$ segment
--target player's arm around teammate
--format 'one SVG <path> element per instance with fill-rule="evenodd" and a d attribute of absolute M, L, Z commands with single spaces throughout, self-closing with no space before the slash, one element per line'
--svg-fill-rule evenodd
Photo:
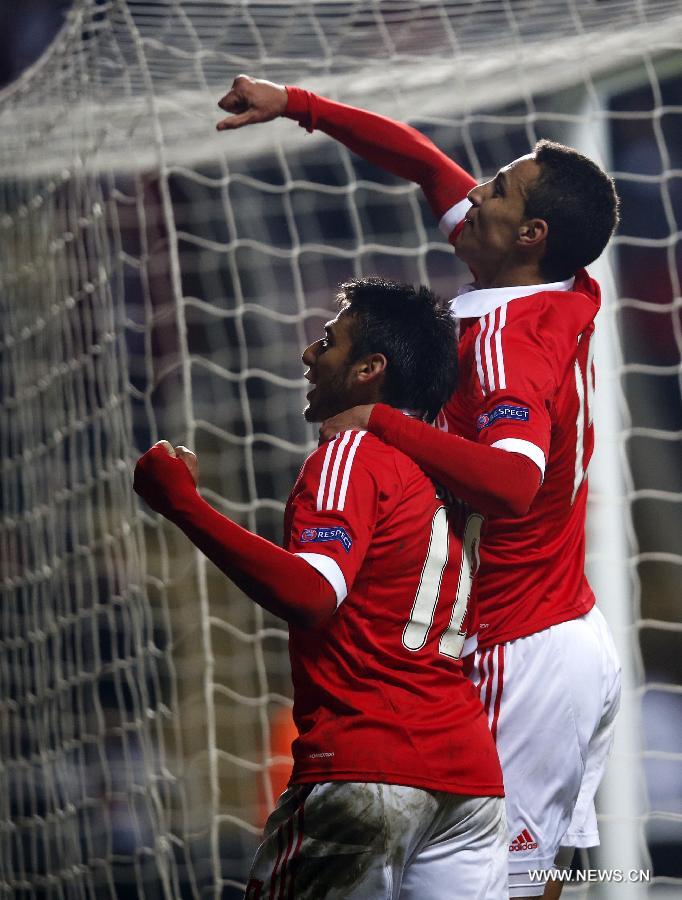
<path fill-rule="evenodd" d="M 456 254 L 469 265 L 474 279 L 451 303 L 459 328 L 460 383 L 438 424 L 448 433 L 438 434 L 418 422 L 406 422 L 383 404 L 332 418 L 322 434 L 359 424 L 409 455 L 452 490 L 491 514 L 481 555 L 479 582 L 482 637 L 473 676 L 484 700 L 505 773 L 509 835 L 510 892 L 513 897 L 539 896 L 544 886 L 530 873 L 550 866 L 559 846 L 592 846 L 599 842 L 593 799 L 604 768 L 618 703 L 619 669 L 613 643 L 584 574 L 587 471 L 594 440 L 592 416 L 594 319 L 600 303 L 599 287 L 583 268 L 601 254 L 618 220 L 618 200 L 612 180 L 595 163 L 569 147 L 541 140 L 529 154 L 502 167 L 491 180 L 478 185 L 426 138 L 405 125 L 291 87 L 284 113 L 309 130 L 320 129 L 372 162 L 420 184 Z M 222 102 L 225 110 L 244 86 L 240 80 Z M 247 102 L 259 105 L 257 82 Z"/>

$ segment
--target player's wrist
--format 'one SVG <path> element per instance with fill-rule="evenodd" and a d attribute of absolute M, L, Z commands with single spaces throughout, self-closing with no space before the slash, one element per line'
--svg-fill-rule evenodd
<path fill-rule="evenodd" d="M 367 430 L 378 437 L 383 437 L 387 429 L 389 429 L 397 416 L 402 416 L 402 413 L 389 405 L 382 403 L 376 403 L 372 406 L 367 425 Z"/>
<path fill-rule="evenodd" d="M 202 505 L 207 503 L 198 492 L 194 484 L 185 483 L 181 485 L 174 485 L 172 489 L 167 492 L 166 497 L 167 505 L 164 514 L 171 522 L 181 527 L 186 524 L 191 524 L 201 517 Z"/>
<path fill-rule="evenodd" d="M 285 85 L 285 89 L 287 96 L 287 100 L 285 108 L 282 115 L 298 122 L 310 132 L 314 130 L 315 124 L 311 101 L 312 96 L 310 92 L 295 86 Z"/>
<path fill-rule="evenodd" d="M 296 118 L 308 112 L 307 92 L 302 89 L 295 86 L 285 85 L 285 90 L 287 95 L 286 104 L 283 114 L 288 117 Z"/>

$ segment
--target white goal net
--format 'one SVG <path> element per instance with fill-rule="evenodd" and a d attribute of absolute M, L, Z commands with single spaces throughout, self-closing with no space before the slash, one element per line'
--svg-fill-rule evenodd
<path fill-rule="evenodd" d="M 589 865 L 650 870 L 650 883 L 583 886 L 588 896 L 676 896 L 682 887 L 682 678 L 680 577 L 682 562 L 682 305 L 679 274 L 682 257 L 682 11 L 677 0 L 148 0 L 75 0 L 63 27 L 42 59 L 0 94 L 0 511 L 0 895 L 9 898 L 238 898 L 265 815 L 288 775 L 291 695 L 285 628 L 235 590 L 169 526 L 135 501 L 130 480 L 136 456 L 161 437 L 197 449 L 203 496 L 238 522 L 278 541 L 284 501 L 314 435 L 301 417 L 305 393 L 300 354 L 331 310 L 337 284 L 351 276 L 378 273 L 453 294 L 467 275 L 439 234 L 418 190 L 360 161 L 324 135 L 307 135 L 290 120 L 218 135 L 216 103 L 239 71 L 304 87 L 411 122 L 481 179 L 547 136 L 594 154 L 615 175 L 623 203 L 623 224 L 598 272 L 605 294 L 598 353 L 597 452 L 591 474 L 589 572 L 620 645 L 627 685 L 613 764 L 598 803 L 605 846 Z"/>

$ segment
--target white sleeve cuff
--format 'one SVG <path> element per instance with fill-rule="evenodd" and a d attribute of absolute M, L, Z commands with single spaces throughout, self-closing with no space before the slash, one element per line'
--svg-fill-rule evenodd
<path fill-rule="evenodd" d="M 337 609 L 346 597 L 348 592 L 345 578 L 341 569 L 337 563 L 332 559 L 322 554 L 308 553 L 296 553 L 295 555 L 303 559 L 324 577 L 328 581 L 335 591 L 337 599 Z"/>
<path fill-rule="evenodd" d="M 447 237 L 449 237 L 454 228 L 461 222 L 472 205 L 466 197 L 449 209 L 441 218 L 438 226 L 441 232 Z"/>
<path fill-rule="evenodd" d="M 542 450 L 536 445 L 529 441 L 513 438 L 507 438 L 494 442 L 491 446 L 503 450 L 520 454 L 528 458 L 537 465 L 540 470 L 543 480 L 545 471 L 546 461 L 545 456 Z"/>

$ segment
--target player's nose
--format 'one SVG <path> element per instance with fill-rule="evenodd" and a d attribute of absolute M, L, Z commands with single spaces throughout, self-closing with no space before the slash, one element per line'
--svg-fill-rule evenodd
<path fill-rule="evenodd" d="M 310 367 L 314 364 L 317 356 L 317 351 L 321 342 L 319 339 L 307 346 L 301 357 L 303 364 Z"/>
<path fill-rule="evenodd" d="M 301 361 L 304 366 L 312 366 L 315 362 L 317 355 L 316 351 L 319 341 L 314 341 L 307 346 L 301 355 Z M 306 372 L 306 379 L 308 376 L 308 372 Z"/>
<path fill-rule="evenodd" d="M 482 201 L 485 193 L 486 183 L 482 184 L 478 184 L 471 189 L 467 195 L 467 199 L 471 202 L 474 207 L 478 206 Z"/>

